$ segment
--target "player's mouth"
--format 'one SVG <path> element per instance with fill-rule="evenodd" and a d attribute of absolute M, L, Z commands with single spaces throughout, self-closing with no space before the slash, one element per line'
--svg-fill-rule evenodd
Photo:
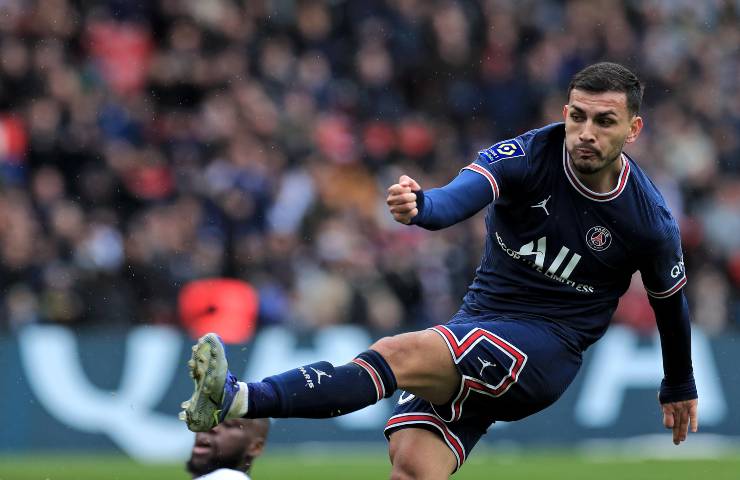
<path fill-rule="evenodd" d="M 575 152 L 580 159 L 586 160 L 597 159 L 599 158 L 598 153 L 594 149 L 581 147 L 575 148 Z"/>
<path fill-rule="evenodd" d="M 210 453 L 211 449 L 211 443 L 206 439 L 200 438 L 196 438 L 196 441 L 193 447 L 192 452 L 193 455 L 201 455 Z"/>
<path fill-rule="evenodd" d="M 195 444 L 192 450 L 192 455 L 195 456 L 205 455 L 210 453 L 211 449 L 210 445 L 206 445 L 202 444 L 201 445 Z"/>
<path fill-rule="evenodd" d="M 582 146 L 579 146 L 575 147 L 576 152 L 583 154 L 595 154 L 597 153 L 596 149 L 595 149 L 591 147 Z"/>

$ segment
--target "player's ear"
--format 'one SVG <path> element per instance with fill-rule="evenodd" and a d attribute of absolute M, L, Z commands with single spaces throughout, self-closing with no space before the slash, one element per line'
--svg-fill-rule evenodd
<path fill-rule="evenodd" d="M 253 459 L 257 457 L 263 453 L 265 442 L 262 438 L 258 438 L 251 441 L 247 449 L 247 454 Z"/>
<path fill-rule="evenodd" d="M 567 104 L 563 106 L 563 119 L 566 120 L 567 118 L 568 110 L 568 106 Z"/>
<path fill-rule="evenodd" d="M 642 117 L 636 115 L 631 119 L 630 126 L 630 131 L 626 139 L 626 143 L 633 143 L 638 137 L 643 127 L 643 121 Z"/>

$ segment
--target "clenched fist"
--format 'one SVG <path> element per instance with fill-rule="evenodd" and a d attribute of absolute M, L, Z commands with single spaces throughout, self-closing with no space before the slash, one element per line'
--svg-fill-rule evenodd
<path fill-rule="evenodd" d="M 415 180 L 403 174 L 399 179 L 398 183 L 391 185 L 388 189 L 388 194 L 386 202 L 393 217 L 397 221 L 404 224 L 409 224 L 412 218 L 418 215 L 418 211 L 415 192 L 421 191 L 421 187 Z"/>

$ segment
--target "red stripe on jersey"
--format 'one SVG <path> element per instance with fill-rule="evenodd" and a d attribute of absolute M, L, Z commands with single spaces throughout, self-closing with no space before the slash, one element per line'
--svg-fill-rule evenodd
<path fill-rule="evenodd" d="M 499 188 L 495 178 L 488 170 L 475 163 L 471 163 L 471 164 L 463 168 L 463 170 L 466 169 L 476 172 L 484 176 L 488 181 L 491 186 L 493 194 L 493 202 L 499 197 Z"/>
<path fill-rule="evenodd" d="M 682 287 L 686 285 L 687 281 L 687 277 L 684 275 L 674 286 L 667 290 L 662 292 L 653 292 L 646 288 L 647 293 L 652 297 L 660 299 L 669 297 L 679 291 Z"/>

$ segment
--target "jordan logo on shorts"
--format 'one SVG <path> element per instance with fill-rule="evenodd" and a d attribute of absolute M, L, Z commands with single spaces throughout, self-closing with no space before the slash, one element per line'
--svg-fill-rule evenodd
<path fill-rule="evenodd" d="M 477 357 L 480 363 L 482 364 L 482 368 L 480 369 L 479 376 L 483 377 L 483 370 L 488 367 L 491 366 L 495 367 L 497 365 L 496 364 L 480 358 L 481 357 Z"/>

